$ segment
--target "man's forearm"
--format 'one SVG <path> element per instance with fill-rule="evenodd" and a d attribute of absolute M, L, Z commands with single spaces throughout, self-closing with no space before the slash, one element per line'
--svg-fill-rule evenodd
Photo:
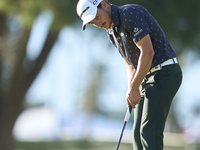
<path fill-rule="evenodd" d="M 131 65 L 129 69 L 127 69 L 128 77 L 128 86 L 130 86 L 135 75 L 136 71 L 134 68 L 135 67 L 131 67 Z"/>
<path fill-rule="evenodd" d="M 150 56 L 147 54 L 141 54 L 139 60 L 137 71 L 136 70 L 135 75 L 131 81 L 130 87 L 134 90 L 135 89 L 139 89 L 139 87 L 142 81 L 146 75 L 150 68 L 152 61 L 153 54 L 152 57 L 150 54 Z"/>
<path fill-rule="evenodd" d="M 134 77 L 136 71 L 134 67 L 125 59 L 123 60 L 125 61 L 127 68 L 128 81 L 128 85 L 129 87 Z"/>
<path fill-rule="evenodd" d="M 151 66 L 154 55 L 154 52 L 150 37 L 150 35 L 147 35 L 143 38 L 136 44 L 137 46 L 140 50 L 141 51 L 140 56 L 138 62 L 137 70 L 133 79 L 130 86 L 131 90 L 138 90 L 141 83 L 144 78 L 149 70 Z"/>

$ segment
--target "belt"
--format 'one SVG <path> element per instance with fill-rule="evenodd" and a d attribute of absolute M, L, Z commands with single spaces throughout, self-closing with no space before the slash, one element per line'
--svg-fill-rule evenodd
<path fill-rule="evenodd" d="M 150 71 L 146 74 L 148 75 L 156 71 L 161 70 L 163 66 L 165 66 L 178 63 L 177 58 L 172 58 L 170 59 L 169 59 L 158 65 L 150 69 Z"/>

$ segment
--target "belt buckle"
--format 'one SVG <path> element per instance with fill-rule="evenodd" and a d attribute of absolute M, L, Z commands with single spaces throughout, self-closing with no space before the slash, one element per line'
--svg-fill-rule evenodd
<path fill-rule="evenodd" d="M 160 64 L 156 66 L 150 70 L 147 74 L 148 75 L 158 70 L 161 70 L 162 68 L 161 64 Z"/>
<path fill-rule="evenodd" d="M 160 64 L 154 67 L 156 68 L 152 71 L 154 71 L 161 70 L 162 68 L 161 64 Z"/>
<path fill-rule="evenodd" d="M 162 68 L 161 64 L 158 65 L 151 69 L 151 73 L 152 73 L 156 71 L 163 69 Z"/>

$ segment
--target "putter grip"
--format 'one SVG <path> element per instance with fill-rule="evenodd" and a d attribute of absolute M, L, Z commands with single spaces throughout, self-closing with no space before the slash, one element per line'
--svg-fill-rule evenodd
<path fill-rule="evenodd" d="M 132 108 L 130 105 L 129 108 L 127 110 L 124 120 L 126 122 L 128 122 L 129 119 L 131 114 Z"/>

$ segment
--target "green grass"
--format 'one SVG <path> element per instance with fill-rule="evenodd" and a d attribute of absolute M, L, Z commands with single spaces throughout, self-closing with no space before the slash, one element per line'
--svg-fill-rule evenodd
<path fill-rule="evenodd" d="M 15 150 L 115 150 L 117 145 L 117 143 L 113 142 L 100 142 L 82 141 L 75 141 L 77 142 L 69 141 L 66 142 L 62 141 L 58 141 L 56 142 L 16 142 L 15 146 Z M 132 144 L 121 143 L 120 148 L 121 149 L 125 150 L 129 150 L 132 149 Z"/>
<path fill-rule="evenodd" d="M 115 142 L 109 142 L 85 141 L 56 141 L 52 142 L 16 142 L 15 145 L 15 149 L 13 150 L 116 150 L 117 143 Z M 164 150 L 183 150 L 187 149 L 192 150 L 199 150 L 200 148 L 200 144 L 196 145 L 186 145 L 186 147 L 181 147 L 165 146 Z M 122 142 L 120 146 L 119 150 L 132 150 L 132 144 L 130 143 L 124 143 Z"/>

